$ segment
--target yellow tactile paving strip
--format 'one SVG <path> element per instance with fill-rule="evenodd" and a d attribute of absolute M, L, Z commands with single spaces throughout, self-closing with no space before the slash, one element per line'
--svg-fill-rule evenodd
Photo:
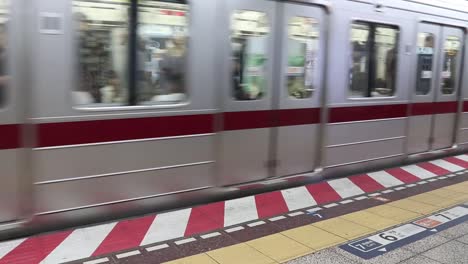
<path fill-rule="evenodd" d="M 173 264 L 199 264 L 203 263 L 212 264 L 249 263 L 258 264 L 281 263 L 330 247 L 336 246 L 353 239 L 383 230 L 431 213 L 463 202 L 468 201 L 468 181 L 431 191 L 394 202 L 319 222 L 246 242 L 169 262 Z"/>

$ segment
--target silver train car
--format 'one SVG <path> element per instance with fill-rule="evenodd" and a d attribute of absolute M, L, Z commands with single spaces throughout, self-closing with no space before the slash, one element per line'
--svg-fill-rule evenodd
<path fill-rule="evenodd" d="M 467 1 L 381 0 L 310 0 L 282 1 L 260 0 L 0 0 L 0 155 L 0 229 L 2 234 L 112 215 L 180 206 L 202 199 L 212 199 L 237 192 L 232 186 L 304 174 L 316 180 L 372 168 L 388 166 L 468 151 L 468 59 L 466 54 L 468 7 Z"/>

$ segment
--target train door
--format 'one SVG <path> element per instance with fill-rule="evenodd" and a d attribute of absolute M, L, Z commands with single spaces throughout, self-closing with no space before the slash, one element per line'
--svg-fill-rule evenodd
<path fill-rule="evenodd" d="M 458 97 L 458 91 L 462 54 L 461 50 L 463 38 L 463 34 L 462 30 L 457 28 L 424 23 L 419 26 L 417 45 L 417 63 L 416 86 L 413 97 L 409 127 L 409 153 L 411 154 L 452 147 L 454 142 L 455 136 Z"/>
<path fill-rule="evenodd" d="M 18 8 L 13 8 L 19 4 L 14 1 L 0 1 L 0 164 L 1 172 L 0 177 L 1 181 L 0 188 L 0 223 L 18 220 L 20 212 L 19 203 L 22 198 L 20 188 L 21 166 L 20 164 L 22 155 L 20 130 L 21 124 L 21 108 L 19 92 L 18 78 L 13 78 L 19 74 L 17 64 L 19 60 L 18 56 L 22 51 L 18 48 L 22 45 L 18 41 L 16 32 L 22 32 L 16 20 L 12 22 L 12 18 L 17 18 L 17 12 Z"/>
<path fill-rule="evenodd" d="M 324 10 L 320 7 L 310 5 L 291 3 L 284 3 L 279 5 L 281 16 L 277 23 L 281 38 L 276 53 L 281 55 L 280 65 L 275 83 L 275 90 L 278 95 L 276 117 L 277 127 L 275 132 L 276 140 L 276 169 L 273 176 L 283 176 L 313 171 L 317 165 L 319 152 L 320 118 L 320 110 L 322 98 L 322 86 L 324 63 L 324 37 L 325 19 Z"/>
<path fill-rule="evenodd" d="M 220 160 L 219 164 L 221 185 L 228 185 L 264 179 L 269 176 L 270 158 L 270 143 L 272 128 L 272 98 L 275 32 L 274 27 L 277 3 L 273 1 L 259 0 L 227 0 L 222 2 L 224 5 L 219 24 L 220 32 L 221 53 L 219 57 L 224 59 L 222 70 L 222 85 L 223 89 L 222 98 L 222 133 L 220 133 Z"/>

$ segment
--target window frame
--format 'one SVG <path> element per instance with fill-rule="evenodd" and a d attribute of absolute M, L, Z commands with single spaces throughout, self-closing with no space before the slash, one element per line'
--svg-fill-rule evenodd
<path fill-rule="evenodd" d="M 263 14 L 266 16 L 267 22 L 268 32 L 260 37 L 266 37 L 264 46 L 265 50 L 264 55 L 266 55 L 265 65 L 264 71 L 262 75 L 265 78 L 264 89 L 262 96 L 256 99 L 237 99 L 235 95 L 235 91 L 236 87 L 234 87 L 231 81 L 229 83 L 229 97 L 231 101 L 236 102 L 257 102 L 261 101 L 268 100 L 269 96 L 273 93 L 273 89 L 270 85 L 271 79 L 270 81 L 269 64 L 272 59 L 267 56 L 270 56 L 269 51 L 271 43 L 270 44 L 270 39 L 273 33 L 274 28 L 274 23 L 271 19 L 268 13 L 263 10 L 252 9 L 246 8 L 234 8 L 230 14 L 229 19 L 229 28 L 228 26 L 229 36 L 228 41 L 230 46 L 229 47 L 229 57 L 228 55 L 230 65 L 234 61 L 232 45 L 233 41 L 233 16 L 238 12 L 249 11 Z M 232 79 L 232 75 L 230 75 L 230 80 Z M 230 72 L 232 69 L 230 67 Z"/>
<path fill-rule="evenodd" d="M 436 91 L 434 84 L 436 77 L 437 71 L 436 73 L 437 68 L 439 52 L 437 49 L 438 35 L 433 32 L 428 32 L 428 30 L 417 31 L 416 43 L 415 47 L 416 63 L 416 72 L 414 88 L 412 92 L 411 96 L 415 96 L 420 97 L 429 96 L 433 95 Z M 422 33 L 427 36 L 429 35 L 433 38 L 433 42 L 432 65 L 431 64 L 432 70 L 432 75 L 430 79 L 429 88 L 427 93 L 422 94 L 418 94 L 418 88 L 419 76 L 421 72 L 419 72 L 419 54 L 416 50 L 420 48 L 419 43 L 419 38 Z"/>
<path fill-rule="evenodd" d="M 376 20 L 364 18 L 352 18 L 349 22 L 348 35 L 347 39 L 349 48 L 347 53 L 348 57 L 348 61 L 347 68 L 345 71 L 346 77 L 345 76 L 346 84 L 346 94 L 345 99 L 351 101 L 372 101 L 393 100 L 398 98 L 398 75 L 399 69 L 401 50 L 401 35 L 402 27 L 398 24 L 386 21 Z M 395 73 L 394 88 L 392 96 L 372 97 L 351 97 L 350 92 L 350 85 L 352 80 L 350 76 L 351 71 L 352 67 L 352 58 L 354 53 L 353 44 L 351 40 L 351 36 L 353 28 L 353 24 L 373 24 L 379 26 L 387 26 L 390 28 L 394 28 L 398 30 L 398 34 L 395 46 L 397 49 L 397 61 L 395 67 Z"/>
<path fill-rule="evenodd" d="M 143 104 L 138 101 L 138 90 L 137 77 L 138 53 L 136 48 L 138 44 L 137 41 L 138 37 L 139 15 L 138 9 L 139 5 L 139 0 L 129 0 L 128 3 L 119 3 L 128 6 L 128 11 L 129 15 L 127 16 L 128 26 L 127 30 L 129 38 L 129 43 L 126 55 L 128 60 L 127 62 L 130 67 L 127 71 L 128 77 L 127 89 L 128 93 L 128 98 L 122 104 L 112 103 L 77 104 L 73 101 L 72 92 L 77 91 L 76 87 L 79 86 L 80 78 L 73 70 L 72 75 L 73 84 L 71 91 L 68 92 L 72 107 L 75 110 L 85 112 L 100 112 L 117 111 L 140 110 L 178 109 L 187 107 L 192 104 L 192 100 L 190 96 L 191 92 L 189 82 L 191 74 L 190 71 L 191 59 L 190 52 L 191 41 L 190 34 L 192 26 L 192 17 L 190 14 L 191 6 L 191 0 L 179 0 L 188 6 L 189 14 L 187 21 L 187 26 L 189 34 L 186 37 L 186 44 L 187 70 L 186 75 L 188 80 L 186 83 L 186 101 L 170 104 Z M 69 5 L 72 22 L 71 36 L 73 53 L 72 55 L 74 64 L 79 59 L 76 55 L 78 47 L 75 37 L 78 32 L 74 25 L 73 16 L 74 12 L 73 7 L 73 2 L 78 0 L 71 0 Z M 171 1 L 161 0 L 156 1 L 172 3 Z"/>
<path fill-rule="evenodd" d="M 3 67 L 5 71 L 5 76 L 9 77 L 7 84 L 2 88 L 4 88 L 0 93 L 0 113 L 7 112 L 10 110 L 11 106 L 14 106 L 16 98 L 15 97 L 14 91 L 15 82 L 13 78 L 14 70 L 14 66 L 15 62 L 12 58 L 15 52 L 15 48 L 12 46 L 15 36 L 14 37 L 15 31 L 11 29 L 16 22 L 13 17 L 14 5 L 12 0 L 7 0 L 5 6 L 7 12 L 3 15 L 6 19 L 5 23 L 1 25 L 6 27 L 4 28 L 5 40 L 7 47 L 5 51 L 6 56 Z M 8 28 L 4 25 L 8 23 Z"/>
<path fill-rule="evenodd" d="M 318 35 L 317 39 L 314 41 L 317 41 L 317 49 L 314 51 L 316 52 L 315 63 L 316 68 L 314 70 L 313 75 L 313 79 L 318 78 L 314 75 L 320 75 L 322 70 L 324 69 L 320 69 L 320 63 L 318 62 L 320 54 L 322 48 L 321 46 L 322 34 L 321 29 L 322 25 L 322 21 L 319 19 L 310 15 L 309 16 L 295 15 L 290 17 L 290 19 L 286 24 L 287 39 L 291 40 L 290 30 L 289 25 L 292 18 L 298 18 L 311 19 L 315 21 L 316 27 L 316 31 Z M 284 81 L 282 85 L 284 90 L 286 91 L 285 95 L 287 99 L 300 101 L 311 100 L 316 97 L 315 95 L 320 88 L 316 87 L 313 88 L 308 97 L 298 98 L 291 95 L 289 91 L 288 82 L 288 77 L 289 77 L 287 72 L 289 67 L 288 58 L 290 50 L 290 44 L 288 41 L 287 49 L 282 52 L 286 52 L 286 63 L 285 65 L 286 69 L 281 74 L 285 75 L 284 77 Z M 306 79 L 305 66 L 304 71 L 303 78 Z M 318 71 L 318 73 L 315 72 Z"/>
<path fill-rule="evenodd" d="M 463 78 L 463 65 L 464 61 L 463 42 L 463 37 L 458 36 L 451 34 L 447 34 L 443 40 L 442 38 L 442 44 L 440 49 L 442 57 L 442 64 L 439 72 L 441 84 L 438 88 L 438 93 L 443 96 L 450 96 L 457 95 L 459 89 L 461 89 L 460 84 L 460 78 Z M 451 93 L 447 93 L 449 94 L 443 92 L 444 88 L 443 86 L 443 82 L 445 78 L 443 78 L 444 68 L 445 67 L 443 64 L 445 61 L 447 54 L 446 49 L 446 45 L 449 38 L 457 38 L 458 46 L 459 44 L 459 49 L 457 50 L 458 54 L 456 56 L 457 60 L 455 63 L 455 72 L 456 74 L 454 79 L 453 77 L 453 87 L 448 87 L 453 89 Z M 452 79 L 452 76 L 449 78 Z"/>

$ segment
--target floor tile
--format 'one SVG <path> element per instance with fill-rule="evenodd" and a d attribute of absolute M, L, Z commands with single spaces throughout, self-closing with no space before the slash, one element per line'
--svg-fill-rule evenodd
<path fill-rule="evenodd" d="M 311 225 L 301 227 L 289 230 L 282 232 L 282 234 L 292 239 L 309 247 L 314 249 L 319 250 L 339 244 L 345 242 L 346 240 L 336 235 Z"/>
<path fill-rule="evenodd" d="M 213 259 L 220 264 L 237 264 L 241 263 L 262 264 L 275 263 L 275 261 L 262 254 L 258 251 L 244 243 L 239 244 L 223 248 L 208 252 L 206 253 Z"/>
<path fill-rule="evenodd" d="M 451 241 L 450 240 L 444 237 L 437 235 L 432 235 L 430 236 L 412 243 L 404 246 L 401 248 L 417 253 L 421 253 L 428 250 L 436 247 L 449 241 Z"/>
<path fill-rule="evenodd" d="M 468 261 L 468 245 L 462 243 L 457 241 L 452 241 L 430 250 L 423 253 L 423 255 L 431 259 L 438 261 L 442 263 L 451 264 L 466 264 Z"/>
<path fill-rule="evenodd" d="M 457 201 L 449 198 L 439 196 L 434 194 L 428 193 L 423 193 L 425 194 L 421 194 L 408 198 L 411 200 L 431 205 L 437 207 L 441 208 L 445 208 L 452 205 L 457 203 Z"/>
<path fill-rule="evenodd" d="M 336 218 L 327 220 L 316 223 L 312 225 L 334 234 L 347 239 L 352 239 L 374 232 L 372 229 L 365 227 L 344 219 L 340 218 Z"/>
<path fill-rule="evenodd" d="M 463 195 L 463 193 L 458 192 L 451 190 L 443 188 L 429 192 L 429 193 L 437 195 L 442 197 L 451 199 L 455 199 L 461 195 Z"/>
<path fill-rule="evenodd" d="M 309 254 L 316 251 L 303 245 L 283 235 L 279 234 L 274 234 L 261 238 L 253 240 L 245 243 L 254 248 L 263 254 L 279 262 L 283 262 L 302 256 Z"/>
<path fill-rule="evenodd" d="M 357 212 L 345 215 L 340 218 L 342 218 L 367 227 L 376 230 L 381 230 L 389 227 L 394 226 L 399 224 L 399 222 L 365 211 L 359 211 L 361 212 Z"/>
<path fill-rule="evenodd" d="M 175 246 L 171 246 L 166 248 L 154 251 L 148 252 L 147 253 L 146 249 L 141 249 L 144 253 L 143 255 L 145 260 L 148 260 L 147 264 L 148 263 L 160 263 L 169 261 L 177 259 L 184 257 L 180 251 Z M 126 263 L 147 263 L 142 261 L 136 260 L 136 262 L 133 256 L 132 258 L 129 258 L 129 259 Z M 122 259 L 117 262 L 120 263 L 125 263 Z"/>
<path fill-rule="evenodd" d="M 418 213 L 423 214 L 428 214 L 432 212 L 436 211 L 440 208 L 419 202 L 408 199 L 404 199 L 406 200 L 402 200 L 390 203 L 387 205 L 399 208 Z"/>
<path fill-rule="evenodd" d="M 445 230 L 438 233 L 436 233 L 440 236 L 442 236 L 451 239 L 456 239 L 465 235 L 468 234 L 468 222 L 467 222 L 460 224 Z"/>
<path fill-rule="evenodd" d="M 397 249 L 371 259 L 367 260 L 361 258 L 350 253 L 339 248 L 336 248 L 336 252 L 346 257 L 359 263 L 368 264 L 396 264 L 413 257 L 417 254 L 403 249 Z"/>
<path fill-rule="evenodd" d="M 168 262 L 165 263 L 167 264 L 218 264 L 214 260 L 207 255 L 205 254 L 200 254 L 196 255 L 180 259 Z"/>
<path fill-rule="evenodd" d="M 468 244 L 468 234 L 463 236 L 462 236 L 458 238 L 457 237 L 457 241 L 467 244 Z"/>
<path fill-rule="evenodd" d="M 204 239 L 200 238 L 195 241 L 186 244 L 176 245 L 178 251 L 185 256 L 194 255 L 221 248 L 233 245 L 239 243 L 229 235 L 223 234 L 224 235 Z"/>
<path fill-rule="evenodd" d="M 458 184 L 451 185 L 443 188 L 444 189 L 452 190 L 454 191 L 463 193 L 468 194 L 468 188 L 466 184 L 462 183 L 458 183 Z"/>
<path fill-rule="evenodd" d="M 440 262 L 436 261 L 426 257 L 419 255 L 406 260 L 402 262 L 399 263 L 401 264 L 440 264 Z"/>
<path fill-rule="evenodd" d="M 382 205 L 376 207 L 370 208 L 365 211 L 367 211 L 380 216 L 394 220 L 399 222 L 403 222 L 407 221 L 412 220 L 421 216 L 423 216 L 421 214 L 414 212 L 406 210 L 400 208 L 387 205 Z"/>
<path fill-rule="evenodd" d="M 246 226 L 245 229 L 230 233 L 229 234 L 232 238 L 239 242 L 243 242 L 259 238 L 273 234 L 278 233 L 282 230 L 276 225 L 269 223 L 253 227 L 250 227 Z"/>
<path fill-rule="evenodd" d="M 337 253 L 332 249 L 326 249 L 328 250 L 324 250 L 293 260 L 286 263 L 288 264 L 357 264 L 358 262 L 353 261 Z"/>

